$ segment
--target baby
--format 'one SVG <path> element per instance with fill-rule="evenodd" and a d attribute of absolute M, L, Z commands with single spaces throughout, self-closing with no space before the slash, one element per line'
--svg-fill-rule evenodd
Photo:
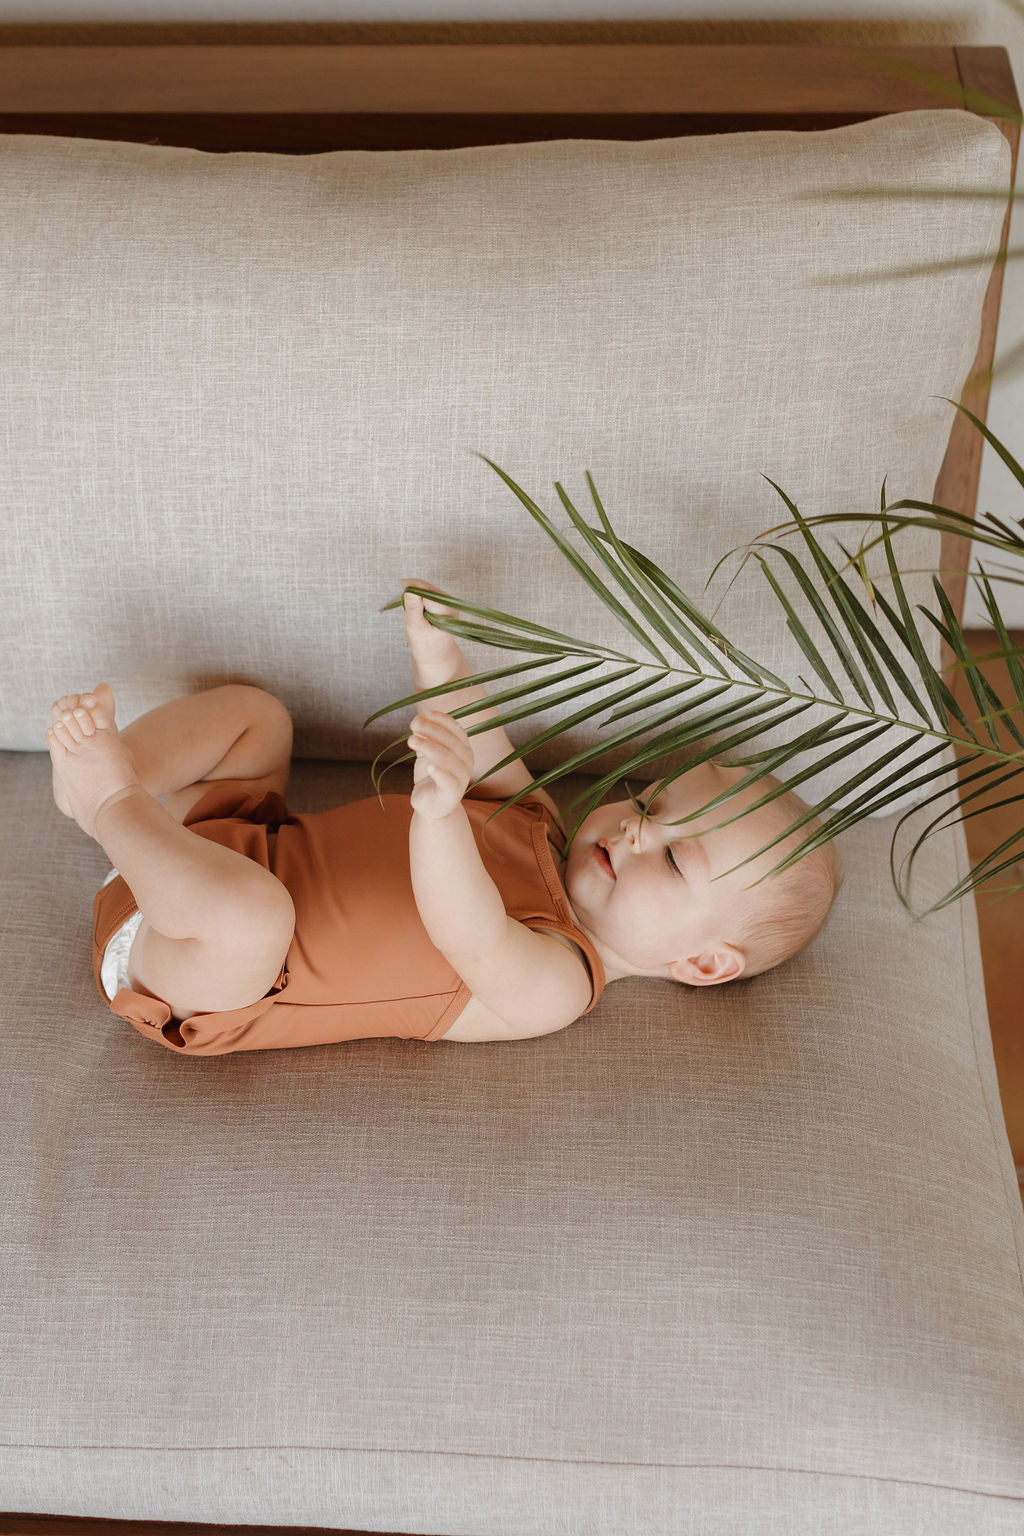
<path fill-rule="evenodd" d="M 500 726 L 471 737 L 449 710 L 488 697 L 482 687 L 457 688 L 472 671 L 454 638 L 427 620 L 425 611 L 453 614 L 444 604 L 405 591 L 403 607 L 416 691 L 443 688 L 413 719 L 409 741 L 415 756 L 412 795 L 375 797 L 311 815 L 290 815 L 283 803 L 292 745 L 291 721 L 281 702 L 258 688 L 230 684 L 161 705 L 118 732 L 109 685 L 55 701 L 48 737 L 56 805 L 102 846 L 114 867 L 95 903 L 94 971 L 114 937 L 136 925 L 118 990 L 102 989 L 113 1011 L 170 1047 L 201 1055 L 387 1035 L 434 1040 L 521 1039 L 563 1028 L 594 1007 L 605 983 L 641 975 L 703 986 L 755 975 L 795 955 L 822 928 L 839 884 L 838 865 L 831 842 L 758 886 L 753 883 L 806 835 L 813 822 L 741 868 L 734 868 L 807 809 L 793 794 L 724 827 L 714 823 L 737 814 L 739 799 L 673 827 L 746 771 L 707 763 L 688 770 L 656 799 L 622 800 L 600 806 L 584 820 L 567 855 L 558 807 L 542 789 L 492 819 L 499 803 L 534 783 L 521 759 L 493 770 L 514 748 Z M 741 796 L 746 804 L 778 781 L 764 775 Z M 471 727 L 498 715 L 494 707 L 467 717 Z M 494 840 L 502 845 L 495 863 L 484 852 Z M 439 590 L 413 577 L 405 585 Z"/>

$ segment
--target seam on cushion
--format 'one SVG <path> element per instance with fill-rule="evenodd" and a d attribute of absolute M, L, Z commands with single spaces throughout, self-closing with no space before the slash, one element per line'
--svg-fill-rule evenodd
<path fill-rule="evenodd" d="M 920 1479 L 763 1463 L 635 1461 L 605 1458 L 590 1459 L 535 1456 L 515 1456 L 492 1452 L 471 1452 L 455 1450 L 423 1450 L 407 1447 L 346 1446 L 292 1442 L 233 1445 L 174 1445 L 164 1441 L 158 1445 L 131 1445 L 112 1443 L 89 1445 L 43 1442 L 0 1442 L 0 1449 L 36 1449 L 78 1452 L 107 1451 L 207 1452 L 248 1454 L 254 1451 L 307 1451 L 396 1456 L 454 1457 L 488 1461 L 598 1467 L 632 1467 L 655 1470 L 666 1469 L 691 1470 L 754 1471 L 785 1475 L 799 1475 L 945 1490 L 981 1497 L 1024 1503 L 1024 1490 L 1019 1494 Z"/>
<path fill-rule="evenodd" d="M 977 1077 L 986 1107 L 997 1170 L 1004 1184 L 1005 1206 L 1011 1239 L 1017 1258 L 1022 1298 L 1024 1298 L 1024 1255 L 1018 1242 L 1015 1212 L 1010 1204 L 1011 1197 L 1020 1205 L 1021 1191 L 1016 1179 L 1012 1191 L 1003 1178 L 996 1128 L 997 1122 L 1006 1136 L 1005 1118 L 996 1084 L 996 1098 L 993 1104 L 986 1075 L 982 1070 L 979 1054 L 979 1010 L 968 986 L 967 924 L 961 914 L 959 923 L 961 942 L 961 974 L 968 1014 L 971 1024 L 971 1037 Z M 956 822 L 954 835 L 955 857 L 959 884 L 970 871 L 964 867 L 966 840 L 962 822 Z M 985 1027 L 991 1040 L 991 1032 L 984 989 L 984 975 L 980 957 L 980 940 L 979 936 L 978 969 L 981 973 Z M 960 900 L 969 899 L 975 903 L 975 922 L 980 923 L 975 895 L 973 890 Z"/>

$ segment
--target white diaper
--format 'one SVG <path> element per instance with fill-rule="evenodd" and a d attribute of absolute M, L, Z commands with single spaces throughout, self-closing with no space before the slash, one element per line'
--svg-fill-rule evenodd
<path fill-rule="evenodd" d="M 143 914 L 139 911 L 129 918 L 115 933 L 106 946 L 101 966 L 101 982 L 109 1000 L 113 1000 L 120 989 L 131 989 L 128 977 L 128 958 L 133 940 L 143 919 Z M 103 882 L 104 887 L 117 877 L 119 872 L 112 868 Z"/>

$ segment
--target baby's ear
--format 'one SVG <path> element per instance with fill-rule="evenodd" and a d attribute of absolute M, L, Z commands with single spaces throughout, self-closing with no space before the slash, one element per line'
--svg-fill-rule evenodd
<path fill-rule="evenodd" d="M 716 985 L 739 977 L 745 969 L 745 958 L 742 952 L 734 946 L 723 942 L 681 961 L 672 962 L 669 967 L 670 973 L 674 979 L 689 985 L 702 986 Z"/>

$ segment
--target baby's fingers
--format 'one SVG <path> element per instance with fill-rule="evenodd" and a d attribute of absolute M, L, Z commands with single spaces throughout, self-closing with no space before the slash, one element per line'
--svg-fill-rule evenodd
<path fill-rule="evenodd" d="M 414 718 L 408 741 L 421 759 L 440 764 L 446 768 L 468 774 L 472 769 L 474 758 L 473 748 L 463 727 L 442 711 L 429 711 Z"/>
<path fill-rule="evenodd" d="M 457 617 L 456 610 L 445 604 L 432 599 L 425 599 L 421 596 L 405 591 L 404 597 L 410 600 L 414 607 L 420 609 L 424 607 L 429 611 L 452 617 Z M 433 584 L 420 578 L 412 577 L 403 578 L 403 588 L 414 586 L 422 588 L 432 592 L 440 593 L 440 589 Z"/>
<path fill-rule="evenodd" d="M 468 741 L 468 736 L 464 726 L 445 711 L 427 708 L 419 711 L 411 721 L 413 733 L 424 736 L 441 737 L 450 741 Z"/>
<path fill-rule="evenodd" d="M 427 720 L 414 727 L 409 740 L 415 754 L 413 808 L 423 814 L 436 819 L 447 815 L 458 805 L 466 791 L 470 776 L 472 751 L 470 747 L 468 762 L 460 740 L 440 722 Z"/>

